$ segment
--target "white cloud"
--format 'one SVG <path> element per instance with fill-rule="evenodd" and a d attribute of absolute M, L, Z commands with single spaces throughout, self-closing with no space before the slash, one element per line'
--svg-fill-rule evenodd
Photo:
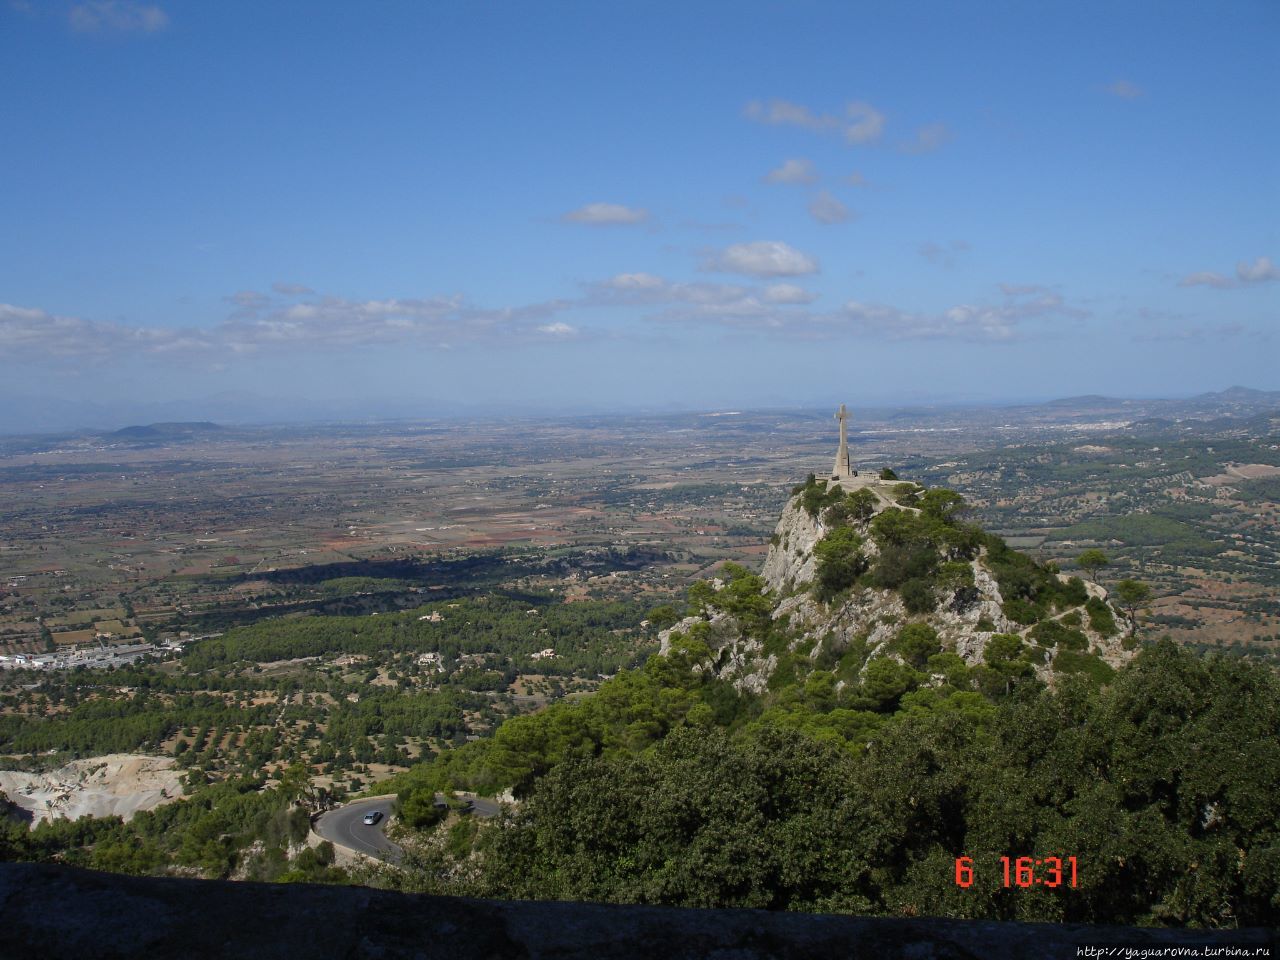
<path fill-rule="evenodd" d="M 664 279 L 651 274 L 643 273 L 630 273 L 617 275 L 604 283 L 618 290 L 648 290 L 663 289 L 668 285 Z"/>
<path fill-rule="evenodd" d="M 780 329 L 794 317 L 797 308 L 813 301 L 815 296 L 802 288 L 789 284 L 774 284 L 763 289 L 739 284 L 676 283 L 648 274 L 622 274 L 601 282 L 586 285 L 586 297 L 576 304 L 582 307 L 607 307 L 640 306 L 656 308 L 644 318 L 651 321 L 689 325 L 704 323 L 742 328 Z"/>
<path fill-rule="evenodd" d="M 835 319 L 837 325 L 847 325 L 853 331 L 881 336 L 892 340 L 925 339 L 953 339 L 977 342 L 1008 342 L 1022 338 L 1021 326 L 1028 321 L 1047 318 L 1078 319 L 1088 316 L 1086 312 L 1067 305 L 1060 295 L 1040 287 L 1030 288 L 1010 288 L 1022 291 L 1013 295 L 1006 294 L 1004 302 L 995 304 L 959 304 L 935 314 L 919 313 L 886 306 L 848 301 Z"/>
<path fill-rule="evenodd" d="M 292 345 L 314 347 L 350 346 L 402 340 L 419 334 L 434 338 L 449 334 L 464 336 L 472 332 L 461 316 L 464 306 L 459 298 L 351 301 L 340 298 L 324 297 L 310 302 L 289 304 L 262 314 L 234 317 L 217 328 L 221 340 L 234 351 L 243 352 L 270 346 Z"/>
<path fill-rule="evenodd" d="M 344 348 L 353 346 L 418 342 L 452 347 L 469 343 L 519 342 L 543 339 L 549 334 L 563 336 L 565 332 L 557 328 L 553 315 L 572 304 L 568 301 L 550 301 L 509 308 L 482 308 L 469 303 L 460 296 L 356 301 L 333 297 L 319 297 L 307 302 L 289 304 L 251 316 L 235 315 L 212 331 L 219 345 L 240 353 L 275 347 L 304 348 Z"/>
<path fill-rule="evenodd" d="M 748 119 L 768 125 L 787 125 L 822 133 L 839 133 L 848 143 L 861 144 L 874 142 L 883 134 L 885 116 L 865 101 L 851 101 L 846 104 L 843 115 L 815 113 L 806 106 L 776 98 L 767 101 L 750 101 L 743 112 Z"/>
<path fill-rule="evenodd" d="M 663 278 L 647 273 L 618 274 L 608 280 L 584 285 L 588 295 L 576 305 L 606 306 L 671 304 L 676 303 L 701 304 L 724 304 L 741 300 L 751 295 L 751 289 L 736 284 L 694 283 L 673 283 Z"/>
<path fill-rule="evenodd" d="M 1201 285 L 1221 289 L 1228 289 L 1280 280 L 1280 271 L 1267 256 L 1260 256 L 1252 262 L 1246 261 L 1238 262 L 1236 266 L 1236 277 L 1230 278 L 1217 272 L 1203 271 L 1190 274 L 1180 280 L 1179 285 L 1184 287 Z"/>
<path fill-rule="evenodd" d="M 272 301 L 269 297 L 259 292 L 250 290 L 241 290 L 222 299 L 235 305 L 243 311 L 254 311 L 268 306 Z"/>
<path fill-rule="evenodd" d="M 781 166 L 769 172 L 765 178 L 767 182 L 793 184 L 810 184 L 816 182 L 818 178 L 816 171 L 810 160 L 800 158 L 786 160 Z"/>
<path fill-rule="evenodd" d="M 1280 280 L 1280 271 L 1272 263 L 1269 257 L 1260 256 L 1252 264 L 1244 261 L 1237 264 L 1236 271 L 1240 283 L 1259 283 Z"/>
<path fill-rule="evenodd" d="M 1124 79 L 1119 79 L 1104 87 L 1105 92 L 1122 99 L 1136 99 L 1143 96 L 1144 92 L 1141 88 L 1129 81 Z"/>
<path fill-rule="evenodd" d="M 856 101 L 846 104 L 846 114 L 847 122 L 843 129 L 845 139 L 850 143 L 859 144 L 876 141 L 882 135 L 885 117 L 867 102 Z"/>
<path fill-rule="evenodd" d="M 43 310 L 0 304 L 0 360 L 74 364 L 151 356 L 222 364 L 234 357 L 273 352 L 291 355 L 324 351 L 346 351 L 365 346 L 444 349 L 468 345 L 515 345 L 576 340 L 592 332 L 568 321 L 567 311 L 646 307 L 645 321 L 687 325 L 710 325 L 814 340 L 863 335 L 893 340 L 944 339 L 997 342 L 1021 338 L 1026 324 L 1034 320 L 1079 318 L 1087 314 L 1066 304 L 1060 294 L 1043 287 L 1007 286 L 1003 300 L 992 304 L 961 304 L 933 315 L 853 300 L 834 310 L 819 312 L 810 308 L 817 295 L 793 284 L 680 283 L 637 271 L 584 285 L 582 296 L 505 308 L 481 308 L 458 296 L 409 299 L 350 300 L 312 294 L 303 302 L 259 301 L 256 296 L 226 298 L 233 302 L 250 300 L 255 306 L 239 307 L 225 321 L 206 329 L 136 326 L 55 315 Z M 775 258 L 748 259 L 752 269 L 780 270 Z"/>
<path fill-rule="evenodd" d="M 927 241 L 917 247 L 918 254 L 933 264 L 947 267 L 954 266 L 959 256 L 968 251 L 969 246 L 965 241 L 955 240 L 944 244 Z M 1000 284 L 1002 291 L 1007 295 L 1011 295 L 1029 290 L 1011 285 Z"/>
<path fill-rule="evenodd" d="M 562 219 L 568 222 L 599 226 L 622 225 L 632 225 L 644 222 L 649 218 L 648 210 L 609 203 L 591 203 L 565 214 Z"/>
<path fill-rule="evenodd" d="M 47 360 L 88 360 L 141 355 L 224 357 L 275 349 L 295 351 L 349 348 L 364 345 L 414 343 L 453 346 L 468 343 L 516 343 L 577 335 L 578 330 L 553 318 L 556 313 L 575 304 L 569 301 L 551 301 L 510 308 L 486 309 L 469 304 L 461 297 L 353 301 L 334 297 L 315 297 L 305 302 L 281 304 L 251 290 L 224 298 L 237 308 L 220 324 L 203 330 L 124 325 L 55 315 L 35 309 L 0 304 L 0 360 L 21 356 Z"/>
<path fill-rule="evenodd" d="M 1219 288 L 1228 288 L 1236 285 L 1233 280 L 1214 272 L 1203 271 L 1187 275 L 1178 283 L 1181 287 L 1202 285 Z"/>
<path fill-rule="evenodd" d="M 946 125 L 941 123 L 935 123 L 917 129 L 913 139 L 899 144 L 899 150 L 904 153 L 911 154 L 921 154 L 936 151 L 952 139 L 952 133 Z"/>
<path fill-rule="evenodd" d="M 43 310 L 0 303 L 0 358 L 69 359 L 102 359 L 137 351 L 160 352 L 182 342 L 203 349 L 206 341 L 198 334 L 174 329 L 135 327 L 120 324 L 91 321 L 80 318 L 56 315 Z"/>
<path fill-rule="evenodd" d="M 766 302 L 776 304 L 807 304 L 812 302 L 816 299 L 816 295 L 798 286 L 790 284 L 776 284 L 768 287 L 763 291 L 763 298 Z"/>
<path fill-rule="evenodd" d="M 817 115 L 804 106 L 775 98 L 766 102 L 752 101 L 747 104 L 744 113 L 750 120 L 771 125 L 791 125 L 815 131 L 824 131 L 837 128 L 840 124 L 839 118 L 829 115 Z"/>
<path fill-rule="evenodd" d="M 759 241 L 733 245 L 708 260 L 704 263 L 704 269 L 762 277 L 796 276 L 817 273 L 820 266 L 815 259 L 780 241 Z"/>
<path fill-rule="evenodd" d="M 811 201 L 808 206 L 809 213 L 815 220 L 822 224 L 831 225 L 847 222 L 853 218 L 853 214 L 844 203 L 827 191 L 821 191 Z"/>
<path fill-rule="evenodd" d="M 309 295 L 315 293 L 312 289 L 304 285 L 293 283 L 279 281 L 272 283 L 272 289 L 277 293 L 288 296 L 292 296 Z"/>
<path fill-rule="evenodd" d="M 120 32 L 153 33 L 162 30 L 168 25 L 169 17 L 159 6 L 125 0 L 90 0 L 72 6 L 68 13 L 69 22 L 73 29 L 83 32 L 115 31 Z"/>
<path fill-rule="evenodd" d="M 817 312 L 805 308 L 817 297 L 802 288 L 788 284 L 775 284 L 762 289 L 738 285 L 681 284 L 646 275 L 650 282 L 638 286 L 624 275 L 590 286 L 582 306 L 650 306 L 656 308 L 645 320 L 686 325 L 703 324 L 782 335 L 795 340 L 828 340 L 851 336 L 895 340 L 957 340 L 992 343 L 1022 340 L 1027 324 L 1035 321 L 1081 319 L 1089 314 L 1067 304 L 1061 295 L 1042 286 L 1009 286 L 1001 299 L 993 303 L 959 304 L 937 313 L 916 312 L 886 305 L 849 301 L 833 311 Z"/>

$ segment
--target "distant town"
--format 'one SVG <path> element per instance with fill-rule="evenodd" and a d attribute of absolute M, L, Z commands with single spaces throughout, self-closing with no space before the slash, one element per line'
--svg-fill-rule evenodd
<path fill-rule="evenodd" d="M 15 670 L 45 670 L 106 669 L 126 666 L 149 658 L 154 661 L 170 659 L 178 655 L 186 644 L 222 635 L 216 633 L 197 636 L 184 635 L 180 637 L 163 639 L 158 642 L 114 643 L 115 638 L 109 634 L 100 634 L 93 645 L 79 645 L 53 652 L 37 654 L 0 654 L 0 669 Z"/>

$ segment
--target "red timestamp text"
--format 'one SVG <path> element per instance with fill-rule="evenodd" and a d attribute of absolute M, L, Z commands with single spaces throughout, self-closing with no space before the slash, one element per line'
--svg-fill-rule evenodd
<path fill-rule="evenodd" d="M 1014 858 L 1005 856 L 1000 858 L 1004 888 L 1030 888 L 1040 886 L 1051 888 L 1066 887 L 1079 888 L 1079 871 L 1076 856 L 1065 857 L 1049 856 L 1040 858 L 1027 856 Z M 955 881 L 958 887 L 969 888 L 974 882 L 975 878 L 973 857 L 958 857 L 955 862 Z"/>

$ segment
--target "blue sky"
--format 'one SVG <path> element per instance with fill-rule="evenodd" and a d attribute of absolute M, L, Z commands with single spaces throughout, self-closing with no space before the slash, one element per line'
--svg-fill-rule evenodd
<path fill-rule="evenodd" d="M 420 399 L 427 416 L 435 399 L 544 408 L 707 407 L 906 400 L 1001 400 L 1082 394 L 1181 395 L 1237 384 L 1279 389 L 1280 217 L 1279 5 L 1273 2 L 1183 3 L 248 3 L 0 0 L 0 212 L 0 394 L 163 400 L 238 391 L 281 396 Z"/>

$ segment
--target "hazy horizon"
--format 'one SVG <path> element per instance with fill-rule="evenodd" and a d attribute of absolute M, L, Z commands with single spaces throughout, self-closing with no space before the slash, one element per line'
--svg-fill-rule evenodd
<path fill-rule="evenodd" d="M 48 398 L 0 398 L 0 436 L 118 429 L 160 423 L 210 422 L 227 427 L 251 427 L 465 420 L 547 420 L 604 417 L 801 413 L 833 409 L 842 402 L 849 405 L 857 421 L 860 413 L 879 414 L 908 411 L 973 411 L 1027 408 L 1098 398 L 1122 403 L 1174 403 L 1239 389 L 1250 391 L 1257 389 L 1237 384 L 1219 390 L 1175 395 L 1080 394 L 1069 397 L 1055 396 L 1002 398 L 924 396 L 893 401 L 885 398 L 815 397 L 788 402 L 703 406 L 672 401 L 665 404 L 627 404 L 533 405 L 514 408 L 496 403 L 467 403 L 435 399 L 377 398 L 372 399 L 284 397 L 239 393 L 128 404 L 88 405 L 78 402 L 66 405 L 49 404 Z"/>

